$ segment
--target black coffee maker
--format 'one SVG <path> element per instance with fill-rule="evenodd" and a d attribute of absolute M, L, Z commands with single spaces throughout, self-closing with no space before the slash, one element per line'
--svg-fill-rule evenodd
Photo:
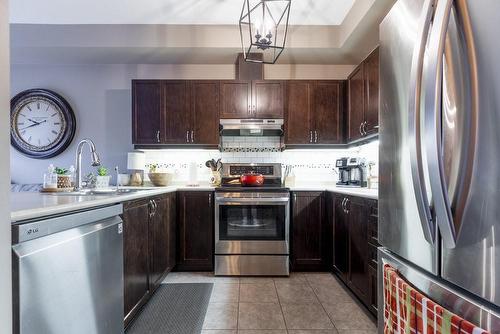
<path fill-rule="evenodd" d="M 367 187 L 367 171 L 366 167 L 365 160 L 360 158 L 352 158 L 344 157 L 336 160 L 336 167 L 338 170 L 338 180 L 336 184 L 337 186 L 352 187 Z"/>

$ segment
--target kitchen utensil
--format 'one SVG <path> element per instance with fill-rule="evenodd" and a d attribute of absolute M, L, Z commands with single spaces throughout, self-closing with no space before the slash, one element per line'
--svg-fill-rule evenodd
<path fill-rule="evenodd" d="M 264 182 L 264 177 L 262 174 L 256 173 L 245 173 L 240 176 L 240 182 L 242 186 L 262 186 Z"/>
<path fill-rule="evenodd" d="M 172 173 L 161 173 L 156 172 L 158 173 L 148 173 L 148 176 L 153 185 L 158 186 L 168 186 L 171 181 L 173 177 Z"/>

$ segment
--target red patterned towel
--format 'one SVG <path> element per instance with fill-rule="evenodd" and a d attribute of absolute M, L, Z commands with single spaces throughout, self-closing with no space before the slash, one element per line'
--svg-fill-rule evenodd
<path fill-rule="evenodd" d="M 428 298 L 411 286 L 398 274 L 397 270 L 385 263 L 384 268 L 384 333 L 388 334 L 488 334 L 490 333 L 476 326 L 445 309 Z"/>

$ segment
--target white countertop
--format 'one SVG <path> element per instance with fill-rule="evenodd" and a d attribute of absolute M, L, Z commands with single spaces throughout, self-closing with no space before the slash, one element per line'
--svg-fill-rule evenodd
<path fill-rule="evenodd" d="M 348 195 L 357 196 L 372 199 L 378 199 L 378 189 L 359 188 L 353 187 L 339 187 L 334 184 L 330 183 L 312 184 L 302 184 L 298 183 L 293 186 L 289 187 L 291 191 L 326 191 Z"/>
<path fill-rule="evenodd" d="M 11 206 L 11 222 L 15 222 L 75 211 L 114 204 L 141 198 L 163 194 L 180 190 L 199 191 L 209 191 L 215 188 L 208 186 L 191 187 L 193 186 L 168 186 L 166 187 L 122 187 L 125 188 L 138 188 L 142 190 L 125 194 L 99 195 L 84 196 L 53 194 L 46 194 L 35 192 L 22 192 L 10 194 Z"/>

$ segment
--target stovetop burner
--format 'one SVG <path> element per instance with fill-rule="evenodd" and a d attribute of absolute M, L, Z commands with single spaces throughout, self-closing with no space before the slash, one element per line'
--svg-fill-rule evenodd
<path fill-rule="evenodd" d="M 280 186 L 255 186 L 255 187 L 236 185 L 232 185 L 224 186 L 225 185 L 215 188 L 216 193 L 217 192 L 289 192 L 290 190 L 289 188 Z"/>

